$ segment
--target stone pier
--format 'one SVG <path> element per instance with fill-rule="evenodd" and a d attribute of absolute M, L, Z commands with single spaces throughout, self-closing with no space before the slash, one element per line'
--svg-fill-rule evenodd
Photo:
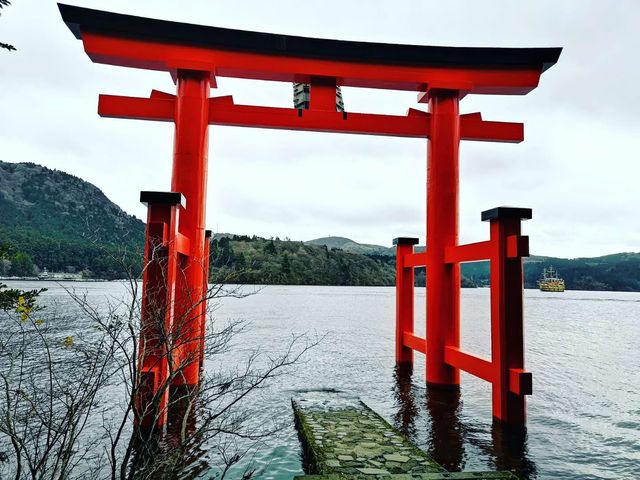
<path fill-rule="evenodd" d="M 307 395 L 296 396 L 292 401 L 296 424 L 304 450 L 305 468 L 309 475 L 294 477 L 299 480 L 368 479 L 393 479 L 397 480 L 430 479 L 511 479 L 518 480 L 511 472 L 449 472 L 431 459 L 408 439 L 360 400 L 337 395 Z"/>

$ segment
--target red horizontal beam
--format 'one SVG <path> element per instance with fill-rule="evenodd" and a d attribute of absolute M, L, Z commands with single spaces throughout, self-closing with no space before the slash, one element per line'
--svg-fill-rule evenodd
<path fill-rule="evenodd" d="M 210 98 L 209 123 L 215 125 L 314 131 L 323 132 L 361 134 L 421 138 L 428 138 L 430 133 L 430 113 L 410 108 L 405 116 L 361 113 L 351 113 L 313 109 L 307 110 L 257 106 L 235 105 L 231 96 Z M 103 95 L 99 96 L 98 113 L 104 117 L 162 121 L 173 121 L 175 114 L 175 96 L 154 90 L 149 98 Z M 468 135 L 462 135 L 462 139 L 471 140 L 502 141 L 515 141 L 515 136 L 508 136 L 510 124 L 504 123 L 504 132 L 500 133 L 502 127 L 485 128 L 484 124 L 496 124 L 500 122 L 480 122 L 473 127 Z M 479 114 L 472 114 L 471 117 L 464 115 L 460 117 L 462 132 L 466 131 L 464 125 L 470 122 L 478 122 Z"/>
<path fill-rule="evenodd" d="M 509 371 L 509 391 L 517 395 L 532 395 L 532 374 L 522 369 L 511 368 Z"/>
<path fill-rule="evenodd" d="M 181 44 L 174 44 L 129 38 L 118 38 L 105 34 L 83 31 L 82 38 L 85 50 L 93 62 L 137 68 L 174 72 L 178 69 L 207 71 L 217 76 L 289 82 L 309 82 L 313 76 L 333 77 L 343 86 L 419 91 L 425 91 L 428 85 L 436 85 L 440 88 L 457 89 L 461 84 L 470 86 L 470 94 L 525 94 L 537 87 L 541 73 L 541 67 L 475 67 L 419 66 L 396 64 L 385 64 L 314 58 L 235 51 Z"/>
<path fill-rule="evenodd" d="M 470 244 L 448 247 L 445 250 L 445 263 L 454 263 L 480 261 L 490 259 L 492 245 L 491 241 L 485 241 Z"/>
<path fill-rule="evenodd" d="M 390 136 L 428 138 L 429 133 L 429 114 L 415 110 L 410 110 L 407 116 L 384 115 L 317 110 L 304 110 L 270 107 L 237 105 L 233 103 L 232 96 L 214 98 L 210 99 L 209 123 L 213 125 L 236 126 L 341 133 L 383 135 Z"/>
<path fill-rule="evenodd" d="M 181 233 L 177 233 L 175 239 L 176 251 L 180 254 L 185 256 L 189 256 L 190 246 L 190 239 Z"/>
<path fill-rule="evenodd" d="M 495 376 L 492 362 L 465 352 L 458 347 L 446 346 L 445 349 L 445 363 L 456 368 L 458 368 L 480 378 L 493 383 Z"/>
<path fill-rule="evenodd" d="M 163 121 L 174 121 L 175 100 L 170 98 L 144 98 L 108 95 L 99 95 L 98 111 L 99 115 L 103 117 Z"/>
<path fill-rule="evenodd" d="M 488 121 L 483 121 L 480 113 L 460 115 L 460 134 L 462 140 L 491 141 L 513 143 L 518 143 L 524 141 L 524 125 L 521 123 Z"/>
<path fill-rule="evenodd" d="M 236 126 L 341 133 L 380 135 L 404 137 L 427 138 L 429 133 L 429 113 L 411 109 L 405 116 L 334 112 L 318 110 L 304 110 L 256 106 L 235 105 L 230 96 L 212 98 L 210 101 L 209 120 L 210 125 Z M 174 121 L 175 101 L 171 95 L 154 92 L 151 98 L 142 98 L 106 95 L 100 95 L 99 100 L 98 113 L 104 117 L 164 121 Z"/>
<path fill-rule="evenodd" d="M 404 332 L 403 335 L 403 344 L 407 347 L 420 352 L 426 355 L 426 339 L 417 336 L 412 333 Z"/>
<path fill-rule="evenodd" d="M 419 267 L 426 266 L 427 262 L 427 255 L 425 251 L 420 253 L 416 253 L 405 255 L 403 261 L 403 265 L 405 268 L 414 267 Z"/>

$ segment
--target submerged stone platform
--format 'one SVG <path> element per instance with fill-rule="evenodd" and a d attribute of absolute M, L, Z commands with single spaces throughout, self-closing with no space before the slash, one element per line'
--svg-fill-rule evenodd
<path fill-rule="evenodd" d="M 358 399 L 334 393 L 324 394 L 310 392 L 291 399 L 297 427 L 304 451 L 307 475 L 294 477 L 299 480 L 370 479 L 376 478 L 404 480 L 423 479 L 455 479 L 459 480 L 474 479 L 518 479 L 511 472 L 449 472 L 432 460 L 406 437 Z"/>

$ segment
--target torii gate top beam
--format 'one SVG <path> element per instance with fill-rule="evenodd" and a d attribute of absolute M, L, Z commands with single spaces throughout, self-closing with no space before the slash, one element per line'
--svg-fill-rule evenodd
<path fill-rule="evenodd" d="M 58 4 L 63 19 L 75 36 L 83 41 L 86 52 L 94 62 L 130 67 L 174 72 L 179 69 L 208 71 L 217 76 L 293 82 L 310 82 L 311 77 L 333 77 L 338 85 L 360 87 L 423 91 L 431 89 L 449 89 L 478 94 L 526 94 L 538 85 L 540 74 L 557 62 L 561 48 L 479 48 L 405 45 L 321 39 L 237 30 L 152 19 Z"/>

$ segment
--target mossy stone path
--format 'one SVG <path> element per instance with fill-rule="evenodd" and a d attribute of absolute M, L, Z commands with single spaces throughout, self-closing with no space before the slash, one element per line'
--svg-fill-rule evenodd
<path fill-rule="evenodd" d="M 295 477 L 303 480 L 364 479 L 382 478 L 401 480 L 424 479 L 476 479 L 517 479 L 510 472 L 462 472 L 450 473 L 428 457 L 426 453 L 414 446 L 408 439 L 372 410 L 359 400 L 333 394 L 324 397 L 302 395 L 292 400 L 293 409 L 300 438 L 303 444 L 308 472 L 313 475 Z"/>

